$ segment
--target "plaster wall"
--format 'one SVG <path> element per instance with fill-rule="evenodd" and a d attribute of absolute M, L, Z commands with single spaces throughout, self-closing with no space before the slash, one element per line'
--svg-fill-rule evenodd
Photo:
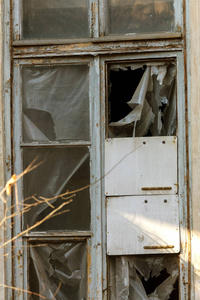
<path fill-rule="evenodd" d="M 190 42 L 190 55 L 188 59 L 190 60 L 189 65 L 188 75 L 189 90 L 188 99 L 190 107 L 190 114 L 191 122 L 190 126 L 191 130 L 190 132 L 191 136 L 191 151 L 190 155 L 191 159 L 191 203 L 192 232 L 191 254 L 192 278 L 192 284 L 191 299 L 200 300 L 200 256 L 199 252 L 200 246 L 200 0 L 189 0 L 190 8 L 190 17 L 191 23 L 187 24 L 186 28 L 190 33 L 188 42 Z"/>

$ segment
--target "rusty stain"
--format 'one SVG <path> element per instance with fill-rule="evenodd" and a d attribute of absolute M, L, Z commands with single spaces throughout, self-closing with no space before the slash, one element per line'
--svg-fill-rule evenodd
<path fill-rule="evenodd" d="M 151 250 L 152 248 L 152 250 L 155 249 L 170 249 L 174 248 L 174 245 L 162 245 L 164 246 L 160 245 L 158 246 L 145 246 L 142 248 Z"/>
<path fill-rule="evenodd" d="M 185 266 L 182 262 L 181 266 L 182 264 L 182 270 L 185 271 Z"/>
<path fill-rule="evenodd" d="M 99 220 L 100 219 L 98 215 L 97 219 Z"/>
<path fill-rule="evenodd" d="M 6 165 L 8 172 L 11 168 L 11 158 L 9 154 L 6 161 Z"/>
<path fill-rule="evenodd" d="M 100 124 L 96 123 L 96 127 L 100 126 L 98 125 Z"/>
<path fill-rule="evenodd" d="M 90 289 L 89 288 L 92 281 L 91 274 L 91 248 L 92 247 L 88 246 L 87 251 L 87 268 L 88 284 L 88 294 L 90 293 Z"/>
<path fill-rule="evenodd" d="M 11 81 L 11 79 L 10 79 L 6 81 L 6 85 L 10 85 Z"/>
<path fill-rule="evenodd" d="M 172 190 L 172 187 L 142 187 L 141 190 L 145 191 L 158 190 Z"/>
<path fill-rule="evenodd" d="M 92 17 L 92 21 L 91 28 L 94 28 L 94 24 L 96 23 L 97 9 L 97 4 L 96 3 L 92 3 L 91 8 Z"/>
<path fill-rule="evenodd" d="M 18 257 L 17 255 L 19 261 L 20 257 L 21 259 L 22 254 L 21 250 L 18 251 Z"/>
<path fill-rule="evenodd" d="M 97 248 L 102 245 L 99 243 L 96 245 L 96 249 Z"/>

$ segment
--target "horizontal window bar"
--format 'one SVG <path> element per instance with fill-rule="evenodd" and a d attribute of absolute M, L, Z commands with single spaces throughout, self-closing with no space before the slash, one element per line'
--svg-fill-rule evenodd
<path fill-rule="evenodd" d="M 167 39 L 182 38 L 182 33 L 180 32 L 159 32 L 159 33 L 137 34 L 115 35 L 105 36 L 98 38 L 73 39 L 43 39 L 23 40 L 13 41 L 13 46 L 28 46 L 47 45 L 61 45 L 81 43 L 95 43 L 108 42 L 119 41 L 144 40 L 163 39 Z"/>
<path fill-rule="evenodd" d="M 91 231 L 85 231 L 79 232 L 75 231 L 71 232 L 63 232 L 56 231 L 52 232 L 30 232 L 22 237 L 25 238 L 31 239 L 34 238 L 34 239 L 38 239 L 43 238 L 41 239 L 48 238 L 75 238 L 80 237 L 82 238 L 86 237 L 90 237 L 92 235 Z"/>
<path fill-rule="evenodd" d="M 77 146 L 91 146 L 91 142 L 77 141 L 73 141 L 75 142 L 58 143 L 48 143 L 50 144 L 44 143 L 46 144 L 37 142 L 31 143 L 20 143 L 20 147 L 60 147 Z"/>

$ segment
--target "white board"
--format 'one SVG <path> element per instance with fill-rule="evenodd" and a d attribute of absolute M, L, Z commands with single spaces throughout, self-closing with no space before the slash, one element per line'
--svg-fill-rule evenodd
<path fill-rule="evenodd" d="M 105 192 L 106 196 L 129 195 L 156 194 L 177 194 L 177 137 L 169 137 L 122 138 L 107 139 L 105 142 Z"/>
<path fill-rule="evenodd" d="M 176 253 L 180 252 L 179 229 L 178 201 L 178 197 L 174 195 L 169 195 L 165 196 L 159 195 L 153 196 L 144 196 L 110 197 L 107 198 L 107 255 L 122 255 L 145 254 Z"/>

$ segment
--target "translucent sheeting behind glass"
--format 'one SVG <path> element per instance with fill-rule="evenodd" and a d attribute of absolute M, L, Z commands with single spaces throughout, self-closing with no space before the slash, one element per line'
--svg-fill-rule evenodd
<path fill-rule="evenodd" d="M 137 256 L 125 256 L 111 257 L 110 260 L 110 300 L 156 300 L 179 299 L 178 292 L 178 280 L 179 270 L 177 257 L 166 255 L 161 255 L 159 256 L 145 256 L 141 257 Z"/>
<path fill-rule="evenodd" d="M 60 38 L 70 38 L 89 37 L 89 0 L 23 0 L 23 11 L 22 34 L 22 39 L 47 38 L 51 38 L 55 39 Z"/>
<path fill-rule="evenodd" d="M 35 141 L 42 142 L 57 141 L 81 139 L 82 140 L 89 140 L 89 67 L 86 65 L 67 65 L 69 66 L 53 67 L 24 67 L 22 70 L 23 94 L 23 113 L 22 117 L 23 131 L 23 138 L 24 142 L 31 142 Z"/>
<path fill-rule="evenodd" d="M 108 0 L 108 10 L 107 23 L 108 29 L 107 34 L 115 34 L 138 33 L 146 33 L 168 31 L 174 31 L 174 0 L 112 0 Z"/>
<path fill-rule="evenodd" d="M 89 187 L 90 179 L 89 152 L 87 148 L 80 147 L 60 148 L 28 148 L 23 149 L 23 164 L 24 170 L 37 156 L 38 158 L 37 162 L 43 162 L 38 167 L 24 176 L 23 178 L 24 198 L 30 198 L 24 202 L 31 205 L 30 210 L 24 214 L 24 227 L 31 226 L 42 220 L 63 204 L 64 204 L 70 199 L 74 200 L 69 204 L 65 205 L 56 212 L 57 216 L 53 216 L 39 226 L 34 229 L 35 231 L 58 230 L 90 230 L 90 202 Z M 60 195 L 69 191 L 70 192 L 84 187 L 88 187 L 79 192 L 76 192 L 74 196 L 67 199 L 68 196 L 57 198 Z M 44 200 L 52 197 L 56 197 L 55 198 L 48 202 L 54 207 L 52 207 Z M 39 199 L 43 203 L 39 204 L 35 198 Z"/>
<path fill-rule="evenodd" d="M 85 242 L 72 242 L 54 243 L 52 242 L 47 244 L 30 244 L 29 281 L 30 291 L 42 295 L 45 299 L 68 300 L 87 300 L 87 267 L 86 244 Z M 35 295 L 31 295 L 30 299 L 34 300 L 43 299 Z M 59 289 L 59 284 L 61 285 Z M 54 297 L 55 292 L 56 296 Z"/>

